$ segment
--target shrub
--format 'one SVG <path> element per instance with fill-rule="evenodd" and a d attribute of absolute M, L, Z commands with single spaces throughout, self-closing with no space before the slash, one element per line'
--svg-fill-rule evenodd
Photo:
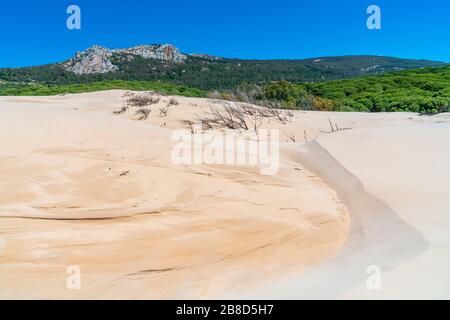
<path fill-rule="evenodd" d="M 335 101 L 328 99 L 317 97 L 313 97 L 312 102 L 312 109 L 315 111 L 333 111 L 337 108 L 337 104 Z"/>

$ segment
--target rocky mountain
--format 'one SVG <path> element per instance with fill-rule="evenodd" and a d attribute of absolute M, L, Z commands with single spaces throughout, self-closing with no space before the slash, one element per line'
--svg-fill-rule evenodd
<path fill-rule="evenodd" d="M 174 63 L 183 63 L 187 58 L 187 56 L 181 53 L 179 49 L 169 44 L 162 45 L 142 45 L 125 49 L 117 49 L 113 50 L 97 45 L 90 48 L 83 52 L 78 52 L 75 57 L 64 63 L 63 66 L 67 71 L 70 71 L 78 75 L 91 74 L 102 74 L 116 71 L 120 68 L 113 63 L 113 57 L 119 57 L 128 61 L 132 60 L 136 57 L 141 57 L 145 59 L 153 59 L 166 61 Z"/>

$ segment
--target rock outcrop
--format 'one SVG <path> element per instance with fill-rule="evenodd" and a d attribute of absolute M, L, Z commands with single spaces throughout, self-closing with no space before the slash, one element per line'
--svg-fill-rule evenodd
<path fill-rule="evenodd" d="M 137 46 L 132 48 L 126 49 L 113 50 L 113 52 L 126 55 L 134 55 L 149 59 L 155 59 L 173 62 L 174 63 L 180 63 L 184 62 L 187 58 L 187 56 L 181 53 L 179 49 L 169 44 L 164 45 L 145 45 Z"/>
<path fill-rule="evenodd" d="M 105 73 L 113 71 L 117 71 L 118 67 L 114 65 L 110 60 L 112 53 L 109 49 L 99 46 L 94 46 L 83 52 L 78 52 L 75 57 L 70 60 L 64 64 L 66 69 L 73 72 L 78 75 L 87 74 Z"/>
<path fill-rule="evenodd" d="M 79 52 L 71 59 L 63 64 L 65 69 L 79 75 L 88 74 L 100 74 L 117 71 L 119 68 L 110 59 L 115 55 L 119 55 L 124 56 L 129 59 L 131 59 L 135 56 L 139 56 L 146 59 L 154 59 L 166 61 L 174 63 L 183 63 L 187 58 L 187 56 L 181 53 L 179 49 L 169 44 L 163 45 L 142 45 L 130 48 L 122 49 L 116 49 L 112 50 L 101 46 L 94 46 L 83 52 Z"/>

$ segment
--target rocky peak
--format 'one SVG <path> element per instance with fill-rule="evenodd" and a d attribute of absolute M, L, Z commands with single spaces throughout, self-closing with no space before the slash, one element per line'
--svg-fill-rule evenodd
<path fill-rule="evenodd" d="M 73 72 L 78 75 L 87 74 L 105 73 L 118 70 L 117 66 L 113 65 L 110 59 L 113 53 L 108 49 L 101 46 L 96 45 L 83 52 L 77 52 L 75 57 L 64 63 L 64 67 L 68 70 Z"/>
<path fill-rule="evenodd" d="M 131 55 L 135 55 L 140 56 L 144 58 L 151 59 L 155 59 L 173 62 L 176 63 L 180 63 L 184 62 L 187 58 L 187 56 L 181 53 L 179 49 L 172 45 L 168 44 L 164 44 L 162 45 L 142 45 L 126 49 L 120 49 L 113 51 L 120 54 Z"/>
<path fill-rule="evenodd" d="M 86 54 L 97 55 L 104 55 L 109 57 L 111 55 L 111 51 L 109 49 L 102 46 L 96 45 L 95 45 L 83 52 L 77 52 L 76 56 L 80 56 L 80 57 Z"/>
<path fill-rule="evenodd" d="M 148 59 L 153 59 L 162 60 L 174 63 L 183 63 L 187 58 L 187 56 L 181 53 L 179 49 L 169 44 L 160 45 L 142 45 L 130 48 L 122 49 L 116 49 L 112 50 L 101 46 L 96 45 L 82 52 L 78 52 L 73 58 L 63 64 L 66 69 L 79 75 L 86 74 L 98 74 L 111 72 L 120 69 L 111 61 L 111 57 L 115 54 L 119 54 L 131 58 L 134 56 L 139 56 Z"/>

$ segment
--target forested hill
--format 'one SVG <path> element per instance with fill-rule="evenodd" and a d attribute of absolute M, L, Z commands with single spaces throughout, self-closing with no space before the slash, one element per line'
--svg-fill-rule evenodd
<path fill-rule="evenodd" d="M 166 82 L 185 85 L 195 88 L 207 90 L 216 90 L 231 89 L 241 84 L 265 84 L 275 81 L 284 80 L 295 83 L 324 81 L 329 80 L 346 79 L 364 75 L 381 74 L 387 72 L 434 66 L 442 66 L 446 63 L 423 60 L 413 60 L 374 56 L 354 56 L 328 57 L 300 60 L 252 60 L 230 59 L 205 55 L 190 55 L 181 53 L 178 49 L 170 45 L 150 45 L 118 50 L 111 50 L 103 47 L 95 46 L 83 52 L 78 53 L 71 59 L 66 62 L 43 66 L 13 69 L 0 69 L 0 83 L 15 84 L 24 84 L 35 83 L 45 85 L 56 85 L 79 84 L 107 80 L 133 80 Z"/>
<path fill-rule="evenodd" d="M 450 112 L 450 66 L 435 68 L 427 68 L 389 73 L 381 75 L 360 77 L 354 79 L 331 81 L 320 83 L 304 84 L 300 86 L 311 96 L 318 97 L 323 101 L 332 101 L 332 104 L 336 110 L 380 112 L 390 112 L 405 111 L 423 113 L 429 113 Z"/>
<path fill-rule="evenodd" d="M 171 45 L 146 45 L 130 48 L 113 50 L 98 46 L 78 53 L 70 60 L 50 65 L 15 69 L 0 69 L 0 95 L 47 95 L 113 89 L 146 90 L 156 90 L 164 93 L 191 96 L 204 96 L 262 104 L 275 104 L 284 108 L 337 111 L 409 111 L 423 113 L 450 112 L 450 67 L 446 63 L 423 60 L 412 60 L 374 56 L 355 56 L 329 57 L 301 60 L 252 60 L 230 59 L 205 55 L 188 55 Z"/>

